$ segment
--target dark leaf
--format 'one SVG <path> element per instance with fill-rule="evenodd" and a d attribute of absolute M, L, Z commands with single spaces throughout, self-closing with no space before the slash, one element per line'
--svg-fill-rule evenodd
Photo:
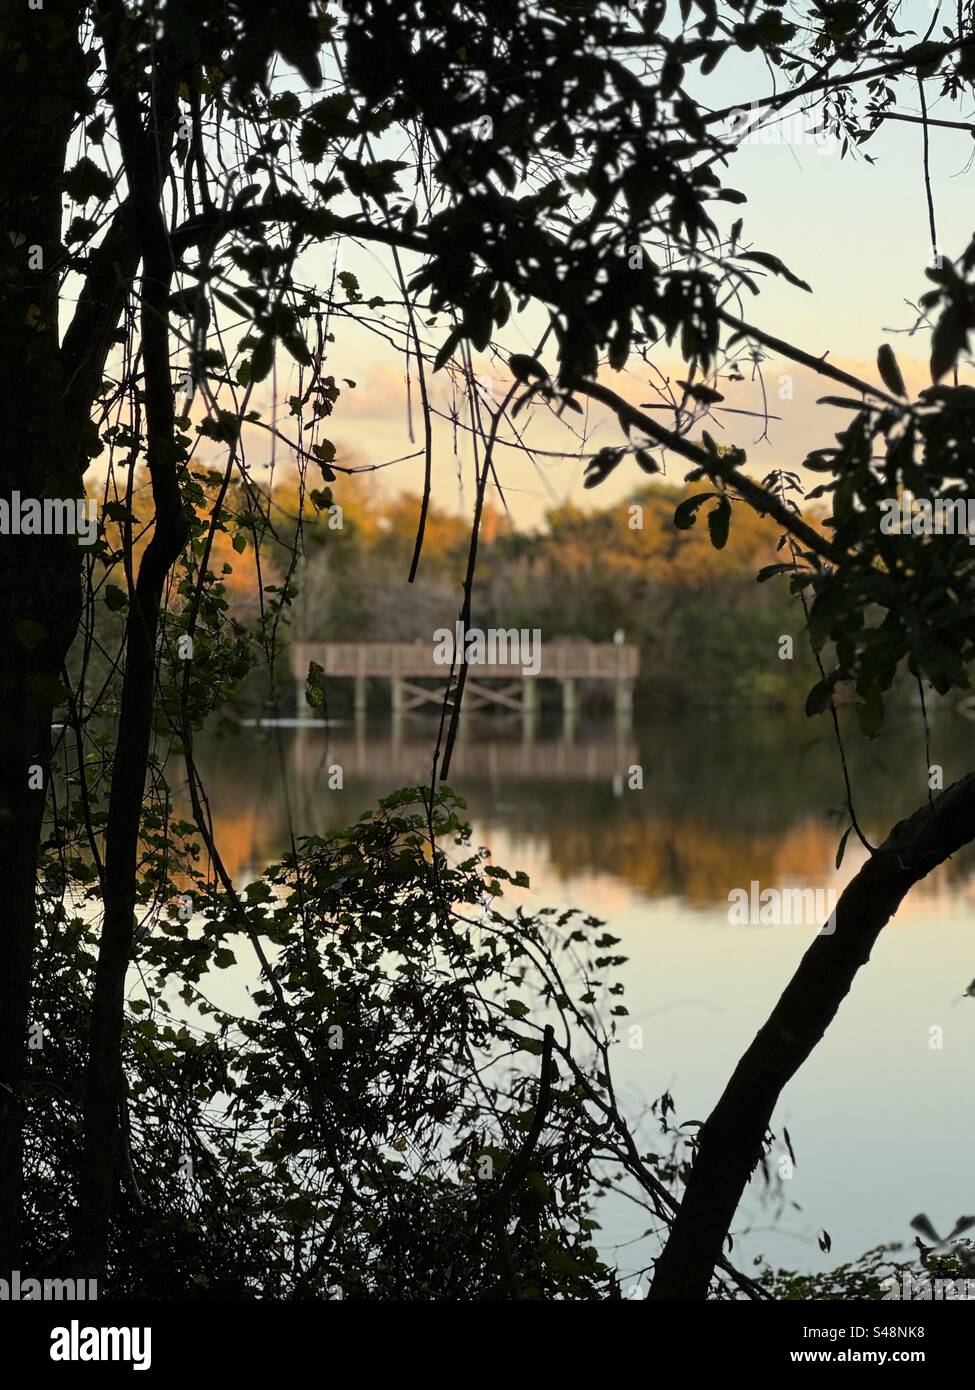
<path fill-rule="evenodd" d="M 782 573 L 792 572 L 796 569 L 793 563 L 777 563 L 765 566 L 757 572 L 756 579 L 758 583 L 764 583 L 772 577 Z"/>
<path fill-rule="evenodd" d="M 714 509 L 709 512 L 707 519 L 708 528 L 712 545 L 717 550 L 723 549 L 727 542 L 729 532 L 731 516 L 731 505 L 727 497 L 721 496 Z"/>
<path fill-rule="evenodd" d="M 805 712 L 807 716 L 812 716 L 825 710 L 829 704 L 836 679 L 835 674 L 825 678 L 816 683 L 810 691 L 805 704 Z"/>
<path fill-rule="evenodd" d="M 689 529 L 696 523 L 696 512 L 704 503 L 710 499 L 718 496 L 718 494 L 710 492 L 693 495 L 679 503 L 675 510 L 674 517 L 674 524 L 677 529 Z"/>
<path fill-rule="evenodd" d="M 763 252 L 737 252 L 738 258 L 754 262 L 773 273 L 780 275 L 792 284 L 808 292 L 812 293 L 810 285 L 792 273 L 777 256 Z"/>
<path fill-rule="evenodd" d="M 540 380 L 546 380 L 548 375 L 537 359 L 526 354 L 513 354 L 509 359 L 509 366 L 515 379 L 521 382 L 529 382 L 532 378 Z"/>
<path fill-rule="evenodd" d="M 901 372 L 893 352 L 888 344 L 882 344 L 878 350 L 877 361 L 878 369 L 885 384 L 892 393 L 905 398 L 907 393 Z"/>
<path fill-rule="evenodd" d="M 603 482 L 617 467 L 625 452 L 622 448 L 607 447 L 600 450 L 587 463 L 584 479 L 584 487 L 588 489 L 596 486 Z"/>
<path fill-rule="evenodd" d="M 63 187 L 71 199 L 77 203 L 84 203 L 93 198 L 103 201 L 111 195 L 114 185 L 111 177 L 88 157 L 83 157 L 74 167 L 63 176 Z"/>

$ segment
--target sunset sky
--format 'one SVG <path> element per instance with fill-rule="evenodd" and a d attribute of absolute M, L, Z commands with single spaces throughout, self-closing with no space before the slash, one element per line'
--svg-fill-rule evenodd
<path fill-rule="evenodd" d="M 927 333 L 910 334 L 916 318 L 910 303 L 931 286 L 923 273 L 932 256 L 923 176 L 922 127 L 888 120 L 865 148 L 875 163 L 858 154 L 841 159 L 837 143 L 776 141 L 770 133 L 744 144 L 722 172 L 723 183 L 748 195 L 746 206 L 714 204 L 716 221 L 725 228 L 742 215 L 744 243 L 779 256 L 813 288 L 811 295 L 773 276 L 763 277 L 761 295 L 744 306 L 747 317 L 767 330 L 874 381 L 877 346 L 885 340 L 893 346 L 910 390 L 929 385 Z M 410 439 L 403 359 L 378 338 L 356 328 L 339 328 L 334 356 L 336 373 L 356 379 L 357 388 L 344 393 L 329 424 L 330 438 L 357 462 L 380 463 L 421 449 L 422 429 L 416 380 L 412 381 L 414 439 Z M 748 448 L 750 468 L 759 476 L 773 466 L 796 467 L 809 449 L 829 444 L 845 415 L 815 402 L 838 388 L 801 368 L 769 359 L 764 365 L 772 421 L 768 440 L 759 442 L 760 421 L 726 414 L 719 440 Z M 547 507 L 565 499 L 601 505 L 624 498 L 646 480 L 629 461 L 594 493 L 584 492 L 579 457 L 534 459 L 502 444 L 495 459 L 513 521 L 522 528 L 539 524 Z M 970 162 L 975 146 L 968 131 L 932 129 L 930 164 L 940 250 L 957 259 L 972 236 Z M 470 446 L 461 433 L 455 458 L 451 428 L 443 423 L 435 429 L 434 484 L 440 505 L 469 513 L 474 479 Z M 575 436 L 538 409 L 525 437 L 539 450 L 576 449 L 593 449 L 622 441 L 616 421 L 597 406 L 585 421 L 571 416 Z M 769 78 L 747 54 L 732 54 L 696 88 L 715 109 L 769 92 Z M 366 296 L 396 292 L 387 254 L 349 246 L 343 249 L 343 266 L 356 272 Z M 623 374 L 604 373 L 611 386 L 636 404 L 652 400 L 646 370 L 638 360 Z M 543 320 L 528 313 L 504 330 L 507 351 L 530 351 Z M 417 458 L 382 473 L 383 485 L 394 490 L 419 490 L 423 463 Z M 761 408 L 760 388 L 748 380 L 727 386 L 727 404 L 746 409 Z M 964 120 L 968 114 L 928 86 L 928 114 L 935 119 Z M 306 259 L 305 273 L 327 283 L 331 273 L 331 253 L 317 249 Z M 904 24 L 924 33 L 934 13 L 926 4 L 907 5 Z M 430 381 L 434 404 L 448 410 L 452 392 L 446 370 Z M 653 360 L 671 378 L 684 375 L 677 353 L 662 347 Z M 904 81 L 897 110 L 908 115 L 919 112 L 917 85 Z M 483 355 L 477 367 L 503 384 L 503 373 Z M 798 108 L 783 132 L 794 134 L 801 128 Z M 672 460 L 668 476 L 678 482 L 685 469 Z M 446 329 L 430 328 L 430 341 L 440 343 Z"/>

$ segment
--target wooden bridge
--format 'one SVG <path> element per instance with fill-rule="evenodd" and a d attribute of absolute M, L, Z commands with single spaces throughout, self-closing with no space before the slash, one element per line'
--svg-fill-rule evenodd
<path fill-rule="evenodd" d="M 639 648 L 622 642 L 598 643 L 554 640 L 538 642 L 538 674 L 526 673 L 522 661 L 468 664 L 463 699 L 465 709 L 475 710 L 494 704 L 531 720 L 537 709 L 538 681 L 553 680 L 561 683 L 563 715 L 567 722 L 575 720 L 578 681 L 612 681 L 617 716 L 628 721 L 632 711 L 632 689 L 639 670 Z M 441 705 L 448 690 L 451 667 L 436 662 L 434 642 L 417 641 L 413 643 L 366 642 L 356 643 L 294 643 L 290 649 L 291 672 L 296 683 L 299 712 L 307 712 L 303 691 L 311 662 L 319 664 L 326 678 L 354 680 L 354 706 L 357 719 L 365 717 L 367 681 L 376 677 L 390 681 L 393 719 L 426 703 Z M 419 681 L 436 682 L 420 686 Z"/>

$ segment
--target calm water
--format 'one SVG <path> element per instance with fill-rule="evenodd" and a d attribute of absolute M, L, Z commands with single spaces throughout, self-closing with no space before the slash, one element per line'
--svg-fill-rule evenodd
<path fill-rule="evenodd" d="M 490 846 L 497 863 L 529 871 L 533 904 L 574 905 L 607 920 L 630 959 L 623 972 L 630 1022 L 643 1026 L 643 1050 L 616 1049 L 617 1088 L 634 1118 L 667 1089 L 676 1101 L 676 1121 L 704 1120 L 739 1057 L 786 983 L 815 928 L 730 925 L 727 893 L 756 879 L 764 887 L 841 888 L 863 859 L 852 837 L 840 873 L 833 866 L 845 820 L 838 760 L 825 722 L 736 713 L 643 724 L 622 738 L 611 725 L 579 725 L 568 742 L 556 724 L 525 744 L 517 726 L 486 722 L 465 729 L 448 781 L 467 800 L 477 842 Z M 975 858 L 963 854 L 921 884 L 886 930 L 827 1037 L 784 1093 L 772 1127 L 788 1129 L 799 1164 L 776 1206 L 750 1191 L 737 1217 L 735 1255 L 742 1267 L 759 1251 L 779 1266 L 810 1269 L 830 1267 L 884 1241 L 911 1241 L 910 1219 L 923 1210 L 943 1232 L 975 1206 L 975 1121 L 972 1074 L 975 1057 L 975 999 L 962 997 L 975 973 Z M 435 728 L 429 721 L 407 720 L 397 734 L 389 727 L 243 731 L 202 745 L 199 751 L 223 856 L 241 883 L 287 850 L 289 822 L 300 835 L 345 825 L 394 787 L 428 781 Z M 874 843 L 926 797 L 926 766 L 918 716 L 895 723 L 870 745 L 852 728 L 848 741 L 860 820 Z M 975 764 L 975 723 L 946 711 L 932 730 L 932 760 L 943 765 L 945 786 Z M 632 1242 L 645 1228 L 641 1213 L 621 1198 L 602 1213 L 606 1246 Z M 623 1270 L 645 1265 L 647 1254 L 636 1245 L 618 1253 Z M 628 769 L 642 766 L 643 790 L 628 790 Z M 343 767 L 343 790 L 329 789 L 328 767 Z M 816 1235 L 825 1227 L 833 1241 L 830 1255 L 820 1254 Z M 653 1147 L 657 1130 L 645 1121 L 640 1136 Z M 943 1047 L 930 1047 L 932 1027 L 943 1029 Z"/>

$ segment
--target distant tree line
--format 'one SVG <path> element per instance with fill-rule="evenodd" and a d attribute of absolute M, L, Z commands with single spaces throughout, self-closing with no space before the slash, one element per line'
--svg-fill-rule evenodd
<path fill-rule="evenodd" d="M 756 569 L 775 560 L 776 527 L 751 512 L 743 512 L 724 549 L 715 550 L 703 525 L 679 531 L 673 527 L 674 507 L 690 494 L 686 487 L 659 482 L 637 487 L 630 498 L 609 507 L 584 510 L 571 502 L 552 509 L 534 531 L 517 530 L 499 508 L 486 507 L 480 540 L 474 621 L 484 626 L 540 628 L 543 642 L 572 638 L 608 643 L 619 629 L 642 650 L 637 699 L 660 709 L 748 703 L 794 703 L 814 677 L 800 602 L 777 586 L 755 584 Z M 400 584 L 413 545 L 419 499 L 408 493 L 392 496 L 357 479 L 332 489 L 342 523 L 306 503 L 303 560 L 296 572 L 295 635 L 306 640 L 359 641 L 430 641 L 435 628 L 454 619 L 458 578 L 469 544 L 469 522 L 432 503 L 428 509 L 422 571 L 408 591 Z M 276 526 L 291 546 L 287 517 L 295 517 L 295 491 L 284 484 L 273 495 L 281 510 Z"/>

